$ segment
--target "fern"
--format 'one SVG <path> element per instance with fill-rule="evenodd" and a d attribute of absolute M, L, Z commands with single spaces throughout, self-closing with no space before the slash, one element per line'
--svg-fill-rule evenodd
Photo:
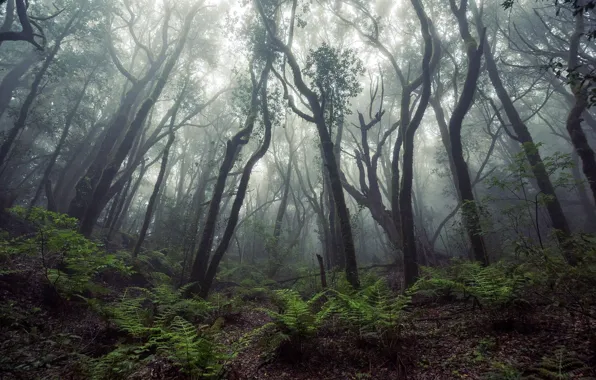
<path fill-rule="evenodd" d="M 140 357 L 141 350 L 137 346 L 123 345 L 118 347 L 103 357 L 93 360 L 89 369 L 88 367 L 90 378 L 93 380 L 104 380 L 108 379 L 112 380 L 125 379 L 135 370 L 136 370 L 143 361 Z"/>
<path fill-rule="evenodd" d="M 133 338 L 135 344 L 121 345 L 107 355 L 96 360 L 93 369 L 97 379 L 113 378 L 109 376 L 120 376 L 125 377 L 138 367 L 151 360 L 154 355 L 167 358 L 184 372 L 193 376 L 209 376 L 221 370 L 221 362 L 225 357 L 222 353 L 222 348 L 214 342 L 211 329 L 194 327 L 196 323 L 204 319 L 213 308 L 209 303 L 200 299 L 183 299 L 184 288 L 176 290 L 165 284 L 153 289 L 135 288 L 127 289 L 121 299 L 113 306 L 106 308 L 110 321 Z M 116 366 L 112 365 L 115 360 L 123 363 Z"/>
<path fill-rule="evenodd" d="M 512 266 L 501 262 L 485 267 L 476 262 L 453 260 L 452 264 L 445 268 L 437 268 L 423 267 L 421 278 L 410 291 L 427 295 L 458 296 L 464 298 L 472 298 L 482 306 L 495 307 L 501 307 L 506 306 L 517 300 L 523 300 L 523 292 L 528 283 L 528 276 L 523 266 Z"/>
<path fill-rule="evenodd" d="M 279 354 L 285 356 L 299 355 L 303 353 L 304 343 L 307 339 L 315 335 L 319 329 L 321 320 L 315 311 L 314 306 L 317 302 L 326 293 L 319 293 L 306 302 L 297 291 L 290 289 L 281 289 L 273 292 L 272 303 L 277 306 L 278 310 L 263 309 L 271 318 L 273 321 L 252 332 L 247 336 L 251 338 L 257 336 L 261 338 L 260 343 L 265 349 L 266 355 L 275 354 Z"/>
<path fill-rule="evenodd" d="M 575 379 L 592 379 L 584 375 L 590 372 L 590 368 L 581 360 L 577 356 L 575 352 L 568 351 L 563 347 L 556 349 L 553 355 L 543 357 L 539 364 L 527 371 L 527 375 L 523 377 L 523 379 L 534 380 L 550 380 Z"/>
<path fill-rule="evenodd" d="M 335 291 L 331 293 L 330 298 L 317 317 L 319 322 L 332 318 L 340 329 L 344 329 L 353 334 L 360 340 L 371 340 L 384 349 L 390 350 L 394 348 L 400 338 L 405 316 L 405 309 L 410 301 L 410 297 L 401 295 L 396 297 L 390 290 L 385 281 L 381 279 L 353 294 L 346 294 Z"/>

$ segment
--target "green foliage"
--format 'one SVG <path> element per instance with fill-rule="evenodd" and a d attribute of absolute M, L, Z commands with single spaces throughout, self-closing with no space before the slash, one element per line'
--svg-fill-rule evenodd
<path fill-rule="evenodd" d="M 523 291 L 528 281 L 528 276 L 524 266 L 514 265 L 509 265 L 504 262 L 495 263 L 489 266 L 483 266 L 479 263 L 454 259 L 450 266 L 442 268 L 423 267 L 421 277 L 412 289 L 412 292 L 428 295 L 454 296 L 465 298 L 471 297 L 483 307 L 499 308 L 509 305 L 514 301 L 523 300 Z"/>
<path fill-rule="evenodd" d="M 10 254 L 26 254 L 40 257 L 46 279 L 62 295 L 68 298 L 74 295 L 88 292 L 95 293 L 107 291 L 93 281 L 98 275 L 107 270 L 115 270 L 125 275 L 133 273 L 130 267 L 126 265 L 122 258 L 104 251 L 95 243 L 87 239 L 75 230 L 77 223 L 76 219 L 39 208 L 33 208 L 27 216 L 27 210 L 21 207 L 16 207 L 10 210 L 18 216 L 25 217 L 36 226 L 37 231 L 34 236 L 9 242 L 6 248 L 10 250 Z"/>
<path fill-rule="evenodd" d="M 264 302 L 271 299 L 273 296 L 272 290 L 266 287 L 260 287 L 251 287 L 250 288 L 244 287 L 237 288 L 235 292 L 235 298 L 238 298 L 245 302 Z"/>
<path fill-rule="evenodd" d="M 138 288 L 130 288 L 126 290 L 120 301 L 108 309 L 112 315 L 112 321 L 119 327 L 135 337 L 142 337 L 147 333 L 146 328 L 153 323 L 169 324 L 177 315 L 193 322 L 197 322 L 207 317 L 214 308 L 211 304 L 199 298 L 183 298 L 187 286 L 176 290 L 172 286 L 163 284 L 152 289 Z"/>
<path fill-rule="evenodd" d="M 365 71 L 363 63 L 352 49 L 339 50 L 324 43 L 315 50 L 310 50 L 304 70 L 306 76 L 312 80 L 315 90 L 326 106 L 327 119 L 329 124 L 332 125 L 342 117 L 350 113 L 349 108 L 349 99 L 358 95 L 362 90 L 359 76 L 363 75 Z"/>
<path fill-rule="evenodd" d="M 330 275 L 328 275 L 330 284 L 329 287 L 335 291 L 344 294 L 354 294 L 358 292 L 353 287 L 347 280 L 344 274 L 344 270 L 337 270 Z M 379 285 L 379 281 L 384 284 L 385 284 L 384 280 L 378 274 L 373 271 L 367 271 L 360 274 L 360 279 L 361 289 L 366 289 L 366 288 Z"/>
<path fill-rule="evenodd" d="M 596 301 L 594 289 L 596 289 L 596 237 L 584 234 L 572 236 L 569 245 L 573 247 L 573 253 L 579 262 L 576 266 L 568 265 L 559 249 L 550 247 L 542 249 L 520 242 L 516 247 L 516 254 L 526 263 L 524 267 L 528 268 L 527 275 L 535 287 L 534 292 L 543 300 L 550 300 L 553 305 L 565 308 L 570 311 L 596 320 L 592 307 Z"/>
<path fill-rule="evenodd" d="M 126 291 L 120 301 L 106 310 L 110 320 L 131 338 L 121 344 L 113 351 L 94 361 L 92 368 L 92 377 L 96 379 L 114 379 L 125 378 L 135 370 L 157 356 L 168 359 L 176 366 L 189 375 L 207 377 L 214 375 L 221 370 L 221 361 L 224 357 L 219 346 L 213 341 L 212 330 L 208 325 L 201 325 L 197 329 L 196 324 L 205 318 L 213 307 L 207 302 L 201 299 L 186 299 L 182 297 L 186 289 L 176 290 L 166 284 L 153 289 L 131 288 Z"/>
<path fill-rule="evenodd" d="M 135 261 L 135 269 L 146 277 L 150 279 L 153 284 L 172 283 L 172 278 L 178 278 L 182 270 L 182 267 L 180 263 L 174 259 L 172 253 L 168 255 L 158 251 L 147 251 L 139 255 Z"/>
<path fill-rule="evenodd" d="M 320 293 L 316 295 L 308 301 L 303 300 L 297 291 L 290 289 L 274 290 L 273 303 L 278 307 L 278 311 L 265 309 L 265 312 L 272 318 L 275 328 L 267 338 L 267 346 L 270 352 L 280 348 L 285 344 L 294 349 L 301 351 L 304 340 L 314 335 L 318 330 L 321 321 L 314 309 L 314 305 L 325 293 Z"/>
<path fill-rule="evenodd" d="M 21 206 L 16 206 L 8 210 L 13 214 L 35 224 L 38 228 L 45 227 L 60 229 L 76 229 L 78 222 L 76 218 L 73 218 L 67 215 L 49 211 L 43 208 L 38 207 L 34 207 L 30 210 Z"/>
<path fill-rule="evenodd" d="M 539 364 L 526 371 L 526 375 L 522 379 L 535 380 L 552 380 L 575 379 L 588 379 L 588 376 L 581 376 L 590 372 L 590 368 L 581 360 L 578 358 L 576 353 L 568 351 L 563 347 L 559 348 L 551 355 L 543 357 Z"/>
<path fill-rule="evenodd" d="M 489 186 L 505 190 L 514 192 L 525 189 L 529 189 L 531 185 L 530 181 L 535 178 L 532 167 L 528 162 L 526 156 L 526 152 L 536 154 L 543 144 L 539 143 L 535 144 L 527 143 L 524 146 L 524 151 L 520 152 L 513 157 L 513 162 L 502 171 L 508 175 L 499 174 L 491 177 L 488 181 Z M 542 162 L 545 170 L 548 175 L 552 180 L 555 188 L 572 188 L 575 184 L 573 179 L 568 170 L 572 168 L 574 164 L 570 154 L 565 154 L 560 152 L 556 152 L 547 156 L 543 156 Z M 547 198 L 540 199 L 542 204 L 549 202 Z"/>
<path fill-rule="evenodd" d="M 541 148 L 542 144 L 525 143 L 522 151 L 513 156 L 512 162 L 504 168 L 497 170 L 494 175 L 487 179 L 487 184 L 491 190 L 491 194 L 483 199 L 484 204 L 493 201 L 499 201 L 498 213 L 506 217 L 503 221 L 499 222 L 500 226 L 494 226 L 509 230 L 513 229 L 516 236 L 527 236 L 528 226 L 533 227 L 536 235 L 540 235 L 539 224 L 537 218 L 538 208 L 544 208 L 554 201 L 553 195 L 534 191 L 536 180 L 535 171 L 545 172 L 556 190 L 567 191 L 572 190 L 579 185 L 574 179 L 570 170 L 574 165 L 571 155 L 558 152 L 548 155 L 543 154 L 541 167 L 532 167 L 527 160 L 526 154 L 537 154 Z"/>
<path fill-rule="evenodd" d="M 329 300 L 317 316 L 318 320 L 332 319 L 336 327 L 344 329 L 358 337 L 358 339 L 371 341 L 382 348 L 390 351 L 396 347 L 405 321 L 405 309 L 409 304 L 412 298 L 403 295 L 395 296 L 384 280 L 381 279 L 357 292 L 345 293 L 337 291 L 331 291 Z"/>

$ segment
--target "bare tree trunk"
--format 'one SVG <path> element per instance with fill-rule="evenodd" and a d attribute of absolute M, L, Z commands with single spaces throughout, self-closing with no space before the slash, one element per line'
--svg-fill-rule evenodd
<path fill-rule="evenodd" d="M 45 189 L 47 201 L 47 210 L 52 212 L 56 212 L 57 211 L 55 199 L 52 192 L 51 180 L 49 179 L 48 178 L 45 184 Z"/>
<path fill-rule="evenodd" d="M 74 150 L 62 169 L 54 188 L 54 194 L 58 202 L 57 206 L 59 211 L 64 213 L 68 211 L 69 204 L 74 194 L 74 188 L 76 184 L 91 164 L 97 153 L 97 151 L 91 142 L 103 138 L 103 131 L 99 122 L 91 126 L 88 132 Z"/>
<path fill-rule="evenodd" d="M 199 4 L 192 6 L 187 15 L 174 51 L 165 65 L 150 96 L 144 101 L 127 131 L 123 140 L 116 151 L 112 160 L 102 172 L 97 183 L 93 189 L 91 201 L 81 221 L 80 232 L 85 236 L 90 236 L 97 220 L 105 204 L 103 200 L 108 192 L 113 180 L 118 172 L 123 161 L 129 153 L 136 138 L 141 130 L 150 111 L 159 98 L 177 61 L 181 54 L 187 39 L 191 27 L 192 21 L 199 9 Z"/>
<path fill-rule="evenodd" d="M 262 84 L 261 95 L 263 121 L 265 125 L 265 131 L 263 141 L 258 150 L 250 157 L 243 170 L 242 175 L 223 236 L 210 262 L 203 281 L 201 282 L 200 291 L 201 297 L 206 298 L 216 274 L 220 262 L 228 247 L 238 222 L 239 213 L 245 197 L 253 167 L 265 154 L 269 148 L 271 140 L 272 126 L 267 103 L 267 79 L 266 76 Z M 269 71 L 267 67 L 266 72 L 267 76 Z M 270 61 L 266 64 L 269 68 Z"/>
<path fill-rule="evenodd" d="M 124 76 L 134 84 L 125 94 L 114 116 L 106 129 L 103 139 L 98 144 L 98 152 L 85 174 L 77 183 L 75 196 L 70 203 L 68 214 L 81 220 L 81 232 L 88 235 L 92 229 L 97 215 L 101 212 L 98 197 L 101 198 L 103 189 L 97 192 L 97 187 L 100 182 L 102 187 L 106 187 L 107 179 L 112 176 L 117 159 L 109 159 L 123 133 L 124 140 L 117 149 L 117 155 L 121 156 L 126 147 L 131 145 L 137 132 L 129 122 L 130 115 L 136 107 L 141 95 L 147 86 L 154 78 L 166 58 L 167 44 L 163 44 L 159 57 L 153 61 L 146 73 L 141 79 L 134 78 L 121 64 L 113 52 L 112 42 L 108 40 L 108 49 L 116 66 Z M 134 128 L 141 128 L 146 117 L 153 105 L 149 98 L 144 101 L 136 115 Z M 166 37 L 169 25 L 170 10 L 167 10 L 162 31 Z M 162 78 L 169 75 L 165 67 L 154 90 L 160 92 L 158 88 Z M 109 169 L 107 174 L 101 182 L 105 169 Z M 177 50 L 181 40 L 178 40 Z M 187 17 L 191 17 L 191 11 Z"/>
<path fill-rule="evenodd" d="M 469 31 L 466 12 L 468 3 L 464 0 L 458 10 L 454 0 L 450 0 L 451 8 L 458 21 L 460 34 L 467 48 L 468 68 L 464 85 L 461 95 L 451 116 L 449 124 L 449 132 L 451 147 L 451 153 L 456 171 L 456 175 L 466 230 L 471 244 L 473 253 L 473 259 L 485 265 L 489 263 L 481 228 L 479 213 L 475 202 L 472 183 L 470 177 L 468 167 L 464 157 L 461 136 L 462 123 L 473 101 L 479 75 L 485 40 L 486 29 L 481 30 L 479 47 Z"/>
<path fill-rule="evenodd" d="M 238 153 L 243 146 L 247 144 L 254 127 L 257 115 L 258 107 L 258 92 L 269 72 L 271 64 L 269 61 L 261 74 L 260 80 L 252 78 L 253 84 L 251 102 L 251 106 L 243 128 L 227 141 L 226 146 L 225 155 L 221 164 L 209 207 L 202 234 L 190 275 L 190 281 L 198 284 L 200 294 L 205 294 L 210 290 L 202 288 L 207 284 L 206 279 L 209 261 L 213 244 L 215 234 L 216 224 L 219 214 L 227 179 L 232 168 Z"/>
<path fill-rule="evenodd" d="M 579 168 L 580 166 L 579 157 L 575 151 L 572 155 L 572 157 L 574 164 L 572 168 L 572 174 L 577 184 L 578 197 L 582 206 L 582 210 L 585 214 L 586 218 L 584 226 L 584 229 L 589 232 L 593 232 L 596 231 L 596 210 L 592 201 L 588 193 L 584 184 L 585 180 L 581 173 Z"/>
<path fill-rule="evenodd" d="M 334 152 L 334 146 L 324 116 L 324 108 L 320 102 L 318 95 L 308 87 L 302 76 L 300 67 L 289 45 L 285 44 L 272 32 L 269 19 L 265 16 L 261 3 L 257 0 L 256 5 L 267 30 L 267 33 L 275 48 L 284 53 L 287 61 L 291 69 L 295 85 L 298 90 L 308 101 L 312 115 L 306 115 L 295 108 L 292 100 L 287 97 L 289 104 L 298 115 L 315 124 L 323 153 L 323 159 L 329 173 L 330 185 L 334 198 L 339 220 L 345 259 L 346 277 L 349 283 L 355 288 L 359 287 L 358 271 L 353 237 L 348 209 L 345 200 L 339 169 Z M 284 91 L 287 95 L 287 84 L 284 78 L 280 78 L 285 87 Z"/>
<path fill-rule="evenodd" d="M 270 249 L 269 255 L 270 267 L 267 274 L 272 279 L 281 267 L 280 242 L 279 242 L 282 230 L 282 226 L 288 203 L 288 199 L 290 191 L 290 183 L 293 159 L 292 154 L 290 156 L 286 171 L 283 178 L 284 181 L 283 186 L 283 191 L 281 201 L 276 216 L 273 234 L 273 246 L 268 248 Z"/>
<path fill-rule="evenodd" d="M 116 215 L 113 229 L 119 232 L 127 219 L 128 219 L 132 202 L 138 190 L 146 172 L 150 166 L 143 163 L 139 172 L 139 175 L 134 183 L 130 192 L 127 197 L 124 198 L 123 203 L 119 211 Z"/>
<path fill-rule="evenodd" d="M 0 117 L 2 116 L 8 107 L 12 98 L 14 92 L 18 86 L 23 76 L 38 60 L 38 53 L 31 53 L 18 63 L 7 73 L 5 75 L 0 83 Z"/>
<path fill-rule="evenodd" d="M 153 210 L 155 204 L 159 193 L 162 181 L 163 181 L 170 150 L 174 142 L 175 136 L 173 129 L 176 113 L 175 112 L 171 119 L 170 130 L 170 134 L 162 155 L 162 160 L 159 173 L 149 200 L 143 223 L 137 241 L 133 250 L 132 256 L 137 257 L 140 251 L 152 218 Z"/>
<path fill-rule="evenodd" d="M 399 193 L 399 213 L 402 230 L 404 266 L 404 288 L 410 287 L 418 279 L 419 267 L 417 252 L 412 203 L 413 169 L 414 145 L 414 138 L 430 99 L 431 91 L 431 77 L 432 73 L 431 60 L 434 54 L 438 54 L 433 43 L 432 26 L 419 0 L 411 0 L 421 25 L 421 29 L 424 40 L 424 54 L 422 64 L 422 91 L 420 100 L 415 113 L 411 120 L 409 114 L 410 95 L 413 88 L 404 89 L 402 97 L 401 123 L 404 129 L 403 133 L 404 137 L 401 186 Z"/>
<path fill-rule="evenodd" d="M 318 261 L 320 274 L 322 288 L 325 289 L 327 288 L 327 281 L 325 267 L 323 261 L 323 259 L 321 255 L 317 254 L 316 256 Z"/>

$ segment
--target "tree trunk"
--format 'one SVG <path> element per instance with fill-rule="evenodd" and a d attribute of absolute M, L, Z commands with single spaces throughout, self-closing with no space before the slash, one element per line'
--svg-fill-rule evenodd
<path fill-rule="evenodd" d="M 40 69 L 36 74 L 29 93 L 20 109 L 19 116 L 12 129 L 10 130 L 0 148 L 0 169 L 5 165 L 10 150 L 15 140 L 19 133 L 25 126 L 29 111 L 38 93 L 41 82 L 47 71 L 61 47 L 61 44 L 64 39 L 69 33 L 73 25 L 78 18 L 81 10 L 78 10 L 69 20 L 61 33 L 57 38 L 53 47 L 45 59 Z"/>
<path fill-rule="evenodd" d="M 210 290 L 201 288 L 207 284 L 206 278 L 208 266 L 214 239 L 216 224 L 219 214 L 227 179 L 239 151 L 247 144 L 255 124 L 257 115 L 259 86 L 263 85 L 263 81 L 266 77 L 270 69 L 270 62 L 263 71 L 259 82 L 253 78 L 253 85 L 251 103 L 251 107 L 244 124 L 243 128 L 227 141 L 225 153 L 214 188 L 202 234 L 190 275 L 190 281 L 198 284 L 200 294 L 204 294 Z"/>
<path fill-rule="evenodd" d="M 31 53 L 17 64 L 5 75 L 0 83 L 0 118 L 2 116 L 10 104 L 11 99 L 14 92 L 18 86 L 23 76 L 38 60 L 38 53 Z"/>
<path fill-rule="evenodd" d="M 567 118 L 566 127 L 574 147 L 582 162 L 582 169 L 587 179 L 595 200 L 596 198 L 596 160 L 594 152 L 590 146 L 581 125 L 583 119 L 582 116 L 588 109 L 588 90 L 584 82 L 575 71 L 580 69 L 578 53 L 581 37 L 585 34 L 584 19 L 584 13 L 580 12 L 575 15 L 575 30 L 570 42 L 568 66 L 568 71 L 577 77 L 571 79 L 570 87 L 575 99 L 575 103 L 569 113 Z"/>
<path fill-rule="evenodd" d="M 153 209 L 157 199 L 164 176 L 171 147 L 174 142 L 175 136 L 173 130 L 173 126 L 175 118 L 175 112 L 171 119 L 170 130 L 170 135 L 163 152 L 160 170 L 151 195 L 149 201 L 142 226 L 132 254 L 133 257 L 137 257 L 140 251 L 152 218 Z"/>
<path fill-rule="evenodd" d="M 150 111 L 159 98 L 166 84 L 170 74 L 179 58 L 186 42 L 191 27 L 192 21 L 199 9 L 199 5 L 194 5 L 185 18 L 183 27 L 178 40 L 174 51 L 165 65 L 149 98 L 144 101 L 127 131 L 123 140 L 116 151 L 112 160 L 102 172 L 96 184 L 91 183 L 92 189 L 91 203 L 87 207 L 87 209 L 81 221 L 80 232 L 85 236 L 90 236 L 98 217 L 105 205 L 104 199 L 122 163 L 130 151 L 137 136 L 141 130 Z M 178 102 L 182 101 L 179 97 Z"/>
<path fill-rule="evenodd" d="M 596 231 L 596 210 L 592 201 L 588 193 L 584 184 L 585 180 L 581 173 L 580 169 L 580 162 L 579 157 L 576 152 L 572 152 L 572 157 L 574 164 L 572 168 L 572 174 L 577 185 L 578 196 L 586 218 L 584 225 L 584 230 L 592 233 Z"/>
<path fill-rule="evenodd" d="M 139 172 L 139 175 L 127 196 L 124 198 L 123 203 L 116 215 L 113 230 L 120 231 L 127 220 L 130 214 L 130 209 L 133 199 L 134 199 L 146 172 L 150 166 L 143 163 Z M 132 184 L 132 178 L 131 181 Z"/>
<path fill-rule="evenodd" d="M 284 216 L 286 212 L 290 190 L 290 183 L 293 158 L 291 154 L 290 156 L 287 168 L 283 178 L 284 181 L 283 186 L 284 187 L 280 204 L 276 216 L 273 234 L 273 243 L 271 247 L 269 247 L 269 263 L 270 267 L 267 274 L 269 278 L 273 278 L 282 265 L 280 251 L 280 241 Z"/>
<path fill-rule="evenodd" d="M 456 171 L 456 175 L 462 208 L 463 219 L 473 252 L 473 259 L 485 265 L 489 263 L 480 222 L 480 216 L 474 199 L 473 186 L 471 181 L 467 164 L 464 157 L 461 136 L 462 123 L 473 102 L 479 76 L 482 56 L 485 42 L 486 29 L 483 29 L 480 35 L 480 42 L 479 47 L 469 32 L 466 11 L 466 5 L 465 1 L 459 10 L 455 4 L 455 0 L 450 0 L 452 11 L 457 16 L 461 38 L 466 45 L 468 60 L 468 68 L 464 85 L 461 95 L 451 116 L 449 124 L 449 132 L 451 147 L 451 153 Z"/>
<path fill-rule="evenodd" d="M 321 284 L 322 288 L 325 289 L 327 288 L 327 281 L 325 267 L 323 261 L 323 259 L 321 255 L 317 254 L 316 256 L 318 261 L 320 274 Z"/>
<path fill-rule="evenodd" d="M 238 222 L 239 215 L 247 190 L 252 170 L 255 164 L 264 156 L 268 149 L 271 141 L 272 125 L 267 104 L 267 77 L 262 83 L 261 95 L 262 111 L 265 130 L 263 141 L 258 150 L 250 157 L 243 170 L 241 178 L 224 233 L 220 242 L 210 262 L 204 278 L 200 285 L 200 296 L 206 298 L 216 274 L 219 264 L 229 245 Z M 268 61 L 267 66 L 271 64 Z M 268 67 L 266 70 L 268 76 Z"/>
<path fill-rule="evenodd" d="M 431 60 L 434 54 L 438 54 L 434 46 L 430 22 L 419 0 L 411 0 L 421 25 L 421 29 L 424 40 L 424 54 L 422 62 L 422 91 L 418 106 L 414 115 L 410 121 L 409 115 L 410 95 L 414 89 L 409 84 L 403 91 L 402 99 L 401 120 L 404 137 L 401 186 L 398 200 L 400 221 L 402 229 L 402 240 L 404 267 L 404 288 L 409 287 L 415 283 L 418 278 L 419 272 L 412 201 L 414 143 L 414 138 L 430 99 L 431 89 L 431 77 L 432 73 Z M 396 204 L 395 199 L 392 204 Z"/>

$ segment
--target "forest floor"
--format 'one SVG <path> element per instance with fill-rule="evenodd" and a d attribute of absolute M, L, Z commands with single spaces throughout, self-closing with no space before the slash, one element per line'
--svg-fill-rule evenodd
<path fill-rule="evenodd" d="M 262 350 L 256 342 L 250 342 L 226 363 L 223 378 L 232 380 L 251 379 L 520 379 L 589 379 L 596 375 L 594 369 L 596 348 L 592 332 L 596 326 L 579 315 L 572 315 L 559 308 L 536 307 L 521 314 L 514 312 L 496 314 L 473 307 L 471 303 L 430 300 L 416 300 L 411 308 L 410 317 L 404 324 L 399 346 L 383 349 L 325 329 L 304 343 L 300 355 L 291 355 L 292 362 L 280 357 L 264 359 Z M 11 269 L 19 272 L 0 275 L 0 379 L 82 379 L 80 372 L 87 359 L 104 355 L 114 348 L 121 336 L 102 316 L 76 297 L 66 300 L 55 296 L 47 285 L 39 264 L 24 259 L 11 261 Z M 225 316 L 219 339 L 226 346 L 233 347 L 248 334 L 270 321 L 268 315 L 259 309 L 260 304 L 247 304 L 235 312 Z M 186 379 L 166 360 L 155 360 L 128 378 L 133 379 Z"/>

